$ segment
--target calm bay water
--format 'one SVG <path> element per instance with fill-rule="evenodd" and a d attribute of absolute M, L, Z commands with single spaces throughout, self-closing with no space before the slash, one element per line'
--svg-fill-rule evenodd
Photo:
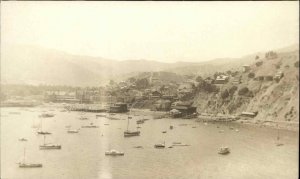
<path fill-rule="evenodd" d="M 260 128 L 238 124 L 210 124 L 198 123 L 192 120 L 169 119 L 152 120 L 152 116 L 144 116 L 150 119 L 140 126 L 141 136 L 128 138 L 122 137 L 127 125 L 127 120 L 110 120 L 103 117 L 96 118 L 94 113 L 86 113 L 90 120 L 78 120 L 82 113 L 76 112 L 61 112 L 59 108 L 51 108 L 1 108 L 1 178 L 43 179 L 58 178 L 82 179 L 91 178 L 108 179 L 173 178 L 215 178 L 222 179 L 247 178 L 251 179 L 256 178 L 271 178 L 275 179 L 298 178 L 298 133 L 280 130 L 281 142 L 285 144 L 279 147 L 275 145 L 277 134 L 277 130 L 265 128 Z M 43 136 L 35 134 L 37 129 L 31 127 L 41 123 L 41 118 L 37 117 L 44 111 L 56 114 L 54 118 L 43 118 L 43 129 L 52 132 L 52 135 L 47 135 L 46 142 L 61 144 L 62 150 L 39 150 L 38 146 L 43 143 Z M 16 163 L 22 160 L 24 147 L 26 148 L 26 162 L 43 164 L 43 168 L 21 169 Z M 181 142 L 192 146 L 155 149 L 153 144 L 165 142 L 168 147 L 174 142 Z M 113 157 L 104 155 L 105 150 L 114 149 L 125 152 L 125 156 Z M 231 154 L 224 156 L 216 154 L 220 146 L 227 146 L 231 147 Z M 81 128 L 77 134 L 68 134 L 65 125 L 71 125 L 73 129 Z M 130 129 L 136 129 L 135 121 L 143 116 L 134 116 L 130 123 Z M 87 125 L 92 122 L 100 128 L 82 128 L 81 125 Z M 21 142 L 17 140 L 24 137 L 29 141 Z M 120 118 L 127 119 L 127 115 L 119 115 Z M 143 146 L 143 149 L 134 148 L 134 146 Z M 174 126 L 173 130 L 168 129 L 170 125 Z M 233 127 L 239 131 L 232 130 L 228 127 Z M 20 114 L 14 114 L 10 112 L 20 112 Z M 188 124 L 183 127 L 179 124 Z M 219 133 L 222 129 L 225 133 Z M 163 131 L 168 131 L 164 135 Z"/>

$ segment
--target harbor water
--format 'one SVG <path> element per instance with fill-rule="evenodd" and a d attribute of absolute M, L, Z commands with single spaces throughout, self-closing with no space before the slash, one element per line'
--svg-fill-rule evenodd
<path fill-rule="evenodd" d="M 289 131 L 257 127 L 235 123 L 204 123 L 181 119 L 155 119 L 150 115 L 133 116 L 129 123 L 129 129 L 136 130 L 136 119 L 149 118 L 144 124 L 140 124 L 141 136 L 124 138 L 123 133 L 127 128 L 127 114 L 118 114 L 113 116 L 122 120 L 110 120 L 104 117 L 96 117 L 96 113 L 66 112 L 62 108 L 46 107 L 36 107 L 34 108 L 1 108 L 1 179 L 16 179 L 88 179 L 132 179 L 175 178 L 182 179 L 186 178 L 241 179 L 264 179 L 269 178 L 276 179 L 298 179 L 298 133 Z M 53 133 L 46 136 L 46 143 L 61 144 L 61 150 L 39 150 L 39 146 L 45 141 L 43 135 L 38 135 L 35 126 L 42 124 L 43 130 Z M 26 151 L 25 161 L 29 163 L 43 163 L 43 168 L 19 168 L 17 163 L 23 160 L 24 147 Z M 126 153 L 124 156 L 105 156 L 105 151 L 113 149 Z M 218 149 L 223 146 L 228 146 L 231 152 L 227 155 L 218 155 Z M 66 133 L 68 124 L 73 129 L 80 128 L 79 133 Z M 43 118 L 38 116 L 44 112 L 53 113 L 55 117 Z M 166 148 L 157 150 L 153 145 L 165 142 Z M 174 142 L 179 142 L 190 146 L 176 146 L 168 148 Z M 276 146 L 278 132 L 283 146 Z M 91 123 L 99 128 L 81 128 Z M 86 116 L 89 120 L 79 120 L 82 115 Z M 19 141 L 20 138 L 26 138 L 28 141 Z M 142 146 L 142 148 L 135 148 L 135 146 Z M 171 124 L 174 128 L 170 129 Z"/>

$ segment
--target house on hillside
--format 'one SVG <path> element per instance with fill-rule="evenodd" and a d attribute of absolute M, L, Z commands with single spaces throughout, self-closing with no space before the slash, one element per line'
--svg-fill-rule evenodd
<path fill-rule="evenodd" d="M 229 80 L 229 76 L 225 75 L 218 75 L 214 83 L 217 84 L 226 84 Z"/>
<path fill-rule="evenodd" d="M 245 73 L 250 71 L 251 69 L 252 68 L 248 65 L 243 65 L 242 67 L 242 71 Z"/>
<path fill-rule="evenodd" d="M 282 77 L 283 79 L 284 73 L 280 71 L 278 72 L 274 75 L 274 80 L 278 82 L 281 80 Z"/>
<path fill-rule="evenodd" d="M 181 95 L 190 94 L 194 92 L 194 87 L 195 87 L 193 83 L 190 83 L 186 82 L 181 84 L 180 84 L 177 90 L 178 94 Z"/>
<path fill-rule="evenodd" d="M 179 102 L 174 102 L 171 106 L 170 115 L 175 118 L 180 117 L 184 117 L 195 114 L 196 113 L 197 113 L 196 109 L 198 108 L 192 106 L 193 102 L 187 102 L 177 101 Z"/>
<path fill-rule="evenodd" d="M 161 93 L 159 91 L 155 90 L 151 92 L 149 98 L 152 99 L 159 99 L 161 97 Z"/>
<path fill-rule="evenodd" d="M 232 81 L 232 85 L 233 84 L 237 85 L 242 83 L 242 76 L 238 76 L 240 77 L 234 77 Z"/>

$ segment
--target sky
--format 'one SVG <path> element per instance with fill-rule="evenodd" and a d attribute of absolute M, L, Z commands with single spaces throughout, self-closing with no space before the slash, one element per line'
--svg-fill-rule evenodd
<path fill-rule="evenodd" d="M 1 1 L 1 47 L 10 44 L 34 45 L 64 51 L 72 54 L 94 56 L 118 60 L 126 60 L 143 59 L 170 62 L 182 61 L 191 62 L 199 62 L 216 58 L 239 57 L 261 51 L 279 48 L 299 43 L 299 5 L 297 1 L 291 2 L 192 2 L 119 2 L 73 1 L 62 2 L 48 1 L 35 2 L 23 1 Z"/>

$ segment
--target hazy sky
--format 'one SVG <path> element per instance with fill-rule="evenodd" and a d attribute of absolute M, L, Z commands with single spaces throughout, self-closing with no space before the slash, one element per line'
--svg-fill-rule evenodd
<path fill-rule="evenodd" d="M 62 50 L 74 54 L 97 56 L 118 60 L 137 59 L 145 59 L 169 62 L 178 61 L 200 61 L 226 57 L 238 57 L 256 52 L 282 47 L 297 43 L 299 39 L 299 2 L 167 2 L 87 2 L 82 1 L 64 2 L 29 2 L 1 1 L 1 45 L 9 44 L 27 44 Z"/>

